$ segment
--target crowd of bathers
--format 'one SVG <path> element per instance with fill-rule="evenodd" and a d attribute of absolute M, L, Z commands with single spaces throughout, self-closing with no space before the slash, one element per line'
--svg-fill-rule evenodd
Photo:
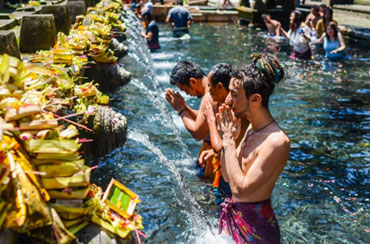
<path fill-rule="evenodd" d="M 312 6 L 311 11 L 304 21 L 304 19 L 301 11 L 295 10 L 291 12 L 289 24 L 289 30 L 285 31 L 280 22 L 276 20 L 273 20 L 269 14 L 262 15 L 263 20 L 268 30 L 269 36 L 274 38 L 285 37 L 293 48 L 290 58 L 295 58 L 307 60 L 312 58 L 316 49 L 314 46 L 322 44 L 326 57 L 331 60 L 339 60 L 348 57 L 345 52 L 346 46 L 337 21 L 333 19 L 333 9 L 323 4 L 319 6 Z"/>
<path fill-rule="evenodd" d="M 136 16 L 142 23 L 144 29 L 141 34 L 147 41 L 148 46 L 150 51 L 153 52 L 156 50 L 160 49 L 159 38 L 159 29 L 153 17 L 153 3 L 149 0 L 140 0 L 138 3 L 137 0 L 133 0 L 130 8 L 134 12 Z M 183 7 L 183 0 L 177 0 L 175 6 L 170 9 L 167 16 L 166 21 L 171 27 L 173 34 L 173 36 L 177 38 L 189 33 L 189 29 L 191 25 L 192 21 L 192 17 L 189 11 L 186 7 Z M 159 2 L 163 5 L 163 0 Z"/>

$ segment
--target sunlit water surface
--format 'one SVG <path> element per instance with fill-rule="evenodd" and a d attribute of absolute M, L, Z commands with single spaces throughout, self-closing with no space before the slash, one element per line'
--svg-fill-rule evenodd
<path fill-rule="evenodd" d="M 170 87 L 169 76 L 174 65 L 181 60 L 190 60 L 200 65 L 207 74 L 214 64 L 222 62 L 233 64 L 249 63 L 248 56 L 253 52 L 278 50 L 276 44 L 264 41 L 256 31 L 234 25 L 218 25 L 195 24 L 191 27 L 192 38 L 189 42 L 174 39 L 168 26 L 160 24 L 160 43 L 163 49 L 150 55 L 139 33 L 142 28 L 132 21 L 128 31 L 129 54 L 119 62 L 132 73 L 132 81 L 113 95 L 113 107 L 128 118 L 128 139 L 125 145 L 99 160 L 100 167 L 94 174 L 94 179 L 105 186 L 113 176 L 139 194 L 142 201 L 138 206 L 148 238 L 143 243 L 231 243 L 228 237 L 218 235 L 218 208 L 214 201 L 214 193 L 211 184 L 197 177 L 194 166 L 201 144 L 193 139 L 184 127 L 181 120 L 164 99 L 163 93 L 165 88 Z M 275 118 L 291 139 L 291 152 L 289 161 L 277 183 L 272 196 L 273 205 L 280 225 L 283 243 L 368 243 L 370 239 L 369 187 L 370 179 L 370 86 L 369 81 L 370 73 L 368 61 L 350 61 L 334 64 L 324 64 L 320 61 L 303 62 L 289 59 L 289 47 L 283 43 L 276 54 L 285 66 L 287 76 L 276 88 L 270 102 L 270 109 Z M 370 51 L 352 46 L 348 50 L 354 58 L 370 58 Z M 199 100 L 183 94 L 189 104 L 196 109 L 199 105 Z"/>

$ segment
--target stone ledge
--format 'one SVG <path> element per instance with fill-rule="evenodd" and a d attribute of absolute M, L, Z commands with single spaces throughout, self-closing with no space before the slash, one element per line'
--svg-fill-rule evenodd
<path fill-rule="evenodd" d="M 0 19 L 0 30 L 7 30 L 11 29 L 17 25 L 17 24 L 16 20 L 12 19 Z"/>
<path fill-rule="evenodd" d="M 0 54 L 4 54 L 5 53 L 11 56 L 16 56 L 14 57 L 20 58 L 20 54 L 16 38 L 14 31 L 2 30 L 0 30 L 0 44 L 1 42 L 0 49 Z"/>
<path fill-rule="evenodd" d="M 350 4 L 352 5 L 335 5 L 333 6 L 334 12 L 337 9 L 341 10 L 357 12 L 363 13 L 370 14 L 370 6 L 362 5 Z"/>

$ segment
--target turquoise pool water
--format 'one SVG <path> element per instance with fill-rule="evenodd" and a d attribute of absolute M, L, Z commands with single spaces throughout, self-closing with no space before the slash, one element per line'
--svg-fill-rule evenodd
<path fill-rule="evenodd" d="M 286 43 L 277 45 L 260 37 L 256 31 L 234 25 L 222 25 L 194 24 L 191 29 L 192 39 L 187 42 L 173 39 L 168 25 L 160 24 L 160 43 L 162 48 L 159 52 L 151 54 L 143 47 L 143 40 L 139 37 L 140 27 L 133 23 L 128 32 L 129 55 L 120 61 L 133 75 L 132 81 L 115 93 L 113 107 L 125 115 L 128 120 L 128 139 L 125 145 L 98 161 L 105 165 L 95 172 L 93 177 L 101 183 L 107 184 L 111 177 L 116 178 L 141 196 L 142 201 L 139 205 L 139 211 L 144 219 L 145 233 L 149 236 L 145 243 L 230 243 L 226 237 L 218 236 L 218 211 L 211 184 L 197 177 L 193 164 L 202 145 L 193 139 L 183 126 L 181 120 L 165 101 L 163 94 L 165 88 L 170 87 L 169 74 L 178 61 L 186 59 L 199 63 L 206 73 L 214 65 L 221 62 L 236 64 L 248 62 L 248 56 L 253 52 L 274 51 L 285 66 L 287 76 L 276 88 L 270 102 L 270 111 L 291 139 L 291 152 L 289 161 L 278 181 L 272 196 L 273 204 L 281 229 L 283 243 L 367 243 L 370 239 L 370 99 L 370 61 L 348 61 L 341 63 L 323 65 L 320 60 L 305 62 L 289 59 L 289 48 Z M 352 56 L 358 58 L 370 57 L 369 49 L 351 45 L 348 50 Z M 196 109 L 200 100 L 184 95 L 188 103 Z"/>

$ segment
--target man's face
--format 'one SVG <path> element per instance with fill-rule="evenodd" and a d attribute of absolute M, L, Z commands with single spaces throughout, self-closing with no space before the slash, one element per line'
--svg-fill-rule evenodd
<path fill-rule="evenodd" d="M 265 24 L 266 23 L 270 23 L 271 19 L 271 17 L 269 16 L 265 16 L 264 19 Z"/>
<path fill-rule="evenodd" d="M 204 95 L 200 93 L 197 89 L 196 85 L 191 83 L 190 81 L 189 86 L 188 85 L 184 85 L 180 83 L 176 83 L 176 85 L 179 89 L 183 91 L 187 94 L 191 96 L 194 96 L 200 98 Z"/>
<path fill-rule="evenodd" d="M 226 99 L 226 104 L 230 104 L 231 102 L 233 112 L 234 112 L 236 117 L 240 118 L 246 116 L 246 115 L 249 111 L 249 107 L 248 100 L 246 97 L 245 91 L 242 85 L 242 81 L 235 78 L 232 78 L 230 82 L 229 89 L 230 91 L 228 96 Z"/>
<path fill-rule="evenodd" d="M 208 85 L 210 94 L 212 97 L 214 101 L 215 99 L 217 94 L 215 93 L 217 93 L 216 88 L 213 84 L 212 81 L 213 72 L 211 71 L 210 71 L 207 78 L 208 78 Z"/>
<path fill-rule="evenodd" d="M 213 84 L 212 79 L 213 73 L 214 72 L 210 71 L 207 78 L 208 78 L 208 85 L 210 94 L 213 100 L 217 102 L 223 102 L 225 101 L 221 98 L 222 96 L 222 92 L 218 87 Z"/>

